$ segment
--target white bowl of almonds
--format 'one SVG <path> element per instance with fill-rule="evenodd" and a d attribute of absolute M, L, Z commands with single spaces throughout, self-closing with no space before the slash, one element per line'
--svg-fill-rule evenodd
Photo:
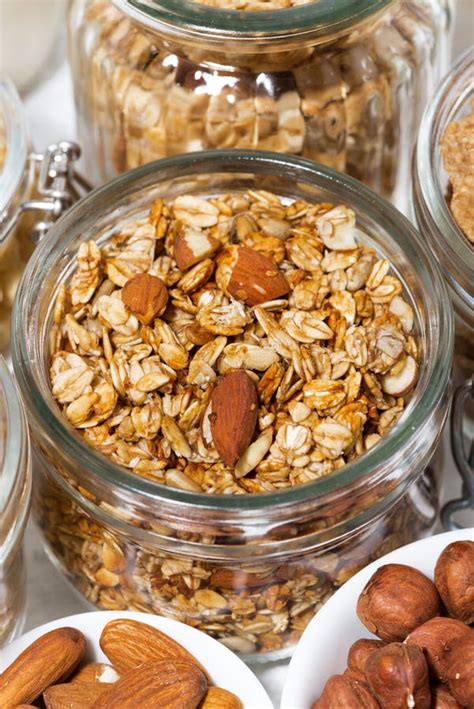
<path fill-rule="evenodd" d="M 90 612 L 71 616 L 53 621 L 28 632 L 2 650 L 0 661 L 0 704 L 2 708 L 38 703 L 42 698 L 47 709 L 129 708 L 192 709 L 199 706 L 203 709 L 272 709 L 272 703 L 259 681 L 249 668 L 227 648 L 200 631 L 171 619 L 136 612 Z"/>

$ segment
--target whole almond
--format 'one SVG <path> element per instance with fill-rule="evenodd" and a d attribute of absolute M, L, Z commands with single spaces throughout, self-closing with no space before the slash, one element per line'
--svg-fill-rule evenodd
<path fill-rule="evenodd" d="M 103 693 L 94 705 L 94 709 L 166 709 L 194 709 L 199 705 L 207 690 L 207 681 L 203 672 L 194 664 L 177 660 L 169 660 L 161 662 L 149 662 L 141 665 L 132 670 Z"/>
<path fill-rule="evenodd" d="M 93 682 L 109 684 L 115 682 L 121 677 L 113 666 L 105 663 L 93 662 L 85 665 L 76 672 L 70 680 L 71 683 L 95 683 Z"/>
<path fill-rule="evenodd" d="M 140 273 L 129 279 L 123 288 L 122 293 L 122 299 L 127 309 L 138 318 L 142 324 L 147 325 L 156 317 L 162 314 L 166 308 L 168 297 L 168 292 L 166 286 L 160 278 L 146 273 Z"/>
<path fill-rule="evenodd" d="M 100 638 L 100 647 L 119 673 L 123 674 L 145 662 L 171 660 L 179 660 L 188 662 L 204 670 L 193 656 L 177 642 L 159 630 L 147 624 L 133 620 L 123 619 L 117 619 L 106 624 Z"/>
<path fill-rule="evenodd" d="M 225 465 L 233 467 L 250 443 L 254 433 L 257 419 L 258 401 L 257 390 L 253 382 L 244 370 L 237 370 L 225 374 L 218 383 L 212 394 L 210 403 L 211 407 L 210 419 L 212 438 L 216 449 Z"/>
<path fill-rule="evenodd" d="M 200 709 L 242 709 L 242 704 L 239 698 L 229 691 L 218 687 L 210 687 L 207 692 Z"/>
<path fill-rule="evenodd" d="M 198 229 L 188 228 L 179 232 L 174 243 L 174 256 L 178 266 L 181 271 L 186 270 L 192 266 L 214 254 L 222 246 L 219 240 Z"/>
<path fill-rule="evenodd" d="M 240 247 L 237 252 L 237 260 L 232 270 L 227 286 L 227 292 L 235 298 L 252 306 L 283 297 L 289 293 L 289 285 L 275 263 L 264 255 L 248 247 Z"/>
<path fill-rule="evenodd" d="M 70 683 L 54 685 L 45 690 L 43 697 L 45 705 L 47 709 L 91 709 L 103 691 L 107 691 L 110 685 L 98 682 L 80 683 Z"/>
<path fill-rule="evenodd" d="M 274 571 L 266 574 L 249 573 L 239 569 L 225 568 L 218 569 L 212 573 L 209 579 L 209 584 L 214 587 L 226 589 L 239 590 L 258 588 L 277 583 L 283 579 L 278 576 L 278 571 Z"/>
<path fill-rule="evenodd" d="M 0 707 L 5 708 L 32 702 L 49 686 L 62 681 L 70 675 L 83 657 L 85 650 L 85 639 L 83 634 L 75 628 L 66 627 L 53 630 L 40 637 L 21 653 L 17 659 L 0 675 Z"/>

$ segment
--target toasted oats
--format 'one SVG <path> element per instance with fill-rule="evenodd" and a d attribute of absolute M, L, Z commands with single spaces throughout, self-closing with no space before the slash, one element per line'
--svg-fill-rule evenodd
<path fill-rule="evenodd" d="M 138 475 L 186 490 L 211 494 L 253 494 L 299 485 L 332 472 L 372 447 L 398 421 L 406 401 L 388 393 L 413 384 L 418 368 L 413 309 L 401 295 L 402 283 L 390 273 L 390 263 L 364 244 L 359 244 L 354 212 L 345 205 L 285 203 L 276 195 L 260 189 L 211 199 L 183 194 L 169 203 L 157 199 L 148 216 L 129 224 L 101 247 L 89 240 L 78 249 L 77 268 L 69 284 L 61 287 L 55 308 L 51 376 L 52 392 L 70 423 L 99 451 Z M 234 468 L 224 465 L 214 447 L 210 422 L 215 415 L 209 400 L 219 377 L 237 369 L 244 369 L 258 392 L 255 432 Z M 170 294 L 165 312 L 143 326 L 122 300 L 122 288 L 140 272 L 160 277 Z M 227 289 L 238 263 L 240 284 L 233 298 Z M 250 272 L 252 248 L 265 273 Z M 248 304 L 248 293 L 269 298 L 254 306 Z M 290 134 L 292 101 L 284 105 Z M 182 235 L 179 259 L 175 258 L 176 235 Z M 245 265 L 238 260 L 240 245 L 245 245 Z M 283 298 L 273 292 L 274 277 Z M 158 239 L 160 256 L 154 259 Z"/>

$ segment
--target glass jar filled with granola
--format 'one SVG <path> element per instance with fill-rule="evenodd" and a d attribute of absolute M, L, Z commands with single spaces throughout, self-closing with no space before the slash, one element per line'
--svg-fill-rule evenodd
<path fill-rule="evenodd" d="M 0 647 L 12 640 L 15 634 L 20 631 L 24 620 L 26 595 L 22 548 L 23 536 L 28 514 L 31 492 L 31 473 L 28 432 L 23 409 L 15 386 L 5 361 L 0 354 Z"/>
<path fill-rule="evenodd" d="M 455 386 L 460 389 L 453 408 L 453 454 L 460 470 L 464 472 L 466 486 L 464 503 L 471 511 L 474 504 L 474 492 L 472 481 L 474 466 L 474 207 L 473 197 L 474 177 L 474 50 L 469 50 L 456 64 L 440 85 L 432 102 L 422 119 L 414 161 L 413 196 L 414 210 L 420 231 L 442 270 L 454 305 L 455 319 L 455 342 L 453 375 Z M 457 407 L 464 408 L 464 416 L 458 415 Z"/>
<path fill-rule="evenodd" d="M 107 609 L 134 609 L 164 614 L 200 628 L 246 656 L 273 658 L 286 656 L 315 612 L 335 589 L 370 560 L 431 530 L 437 511 L 436 474 L 428 468 L 446 416 L 453 335 L 452 314 L 442 276 L 415 229 L 395 209 L 359 182 L 304 159 L 259 152 L 216 151 L 170 158 L 125 173 L 72 208 L 52 229 L 31 260 L 15 305 L 14 366 L 26 404 L 35 445 L 35 514 L 52 558 L 91 603 Z"/>
<path fill-rule="evenodd" d="M 51 224 L 88 186 L 72 169 L 72 164 L 79 155 L 78 145 L 64 141 L 50 146 L 44 155 L 33 153 L 29 144 L 23 107 L 13 83 L 7 77 L 0 77 L 0 352 L 8 353 L 10 338 L 10 321 L 13 302 L 21 275 L 37 241 L 44 235 Z"/>
<path fill-rule="evenodd" d="M 73 0 L 70 17 L 70 43 L 80 138 L 84 147 L 88 174 L 97 184 L 127 169 L 167 156 L 208 149 L 255 148 L 305 156 L 356 177 L 404 207 L 411 152 L 421 114 L 429 96 L 448 65 L 453 6 L 449 0 L 321 0 L 305 2 L 287 0 Z"/>

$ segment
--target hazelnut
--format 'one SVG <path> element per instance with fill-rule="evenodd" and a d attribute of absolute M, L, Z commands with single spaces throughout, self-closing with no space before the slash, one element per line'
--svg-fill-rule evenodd
<path fill-rule="evenodd" d="M 379 649 L 385 645 L 384 641 L 373 639 L 364 639 L 366 638 L 355 641 L 349 650 L 347 659 L 348 669 L 359 673 L 365 678 L 365 670 L 367 659 L 375 650 Z"/>
<path fill-rule="evenodd" d="M 322 695 L 312 705 L 311 709 L 343 709 L 379 709 L 379 705 L 373 696 L 365 683 L 349 679 L 340 675 L 333 675 L 326 683 Z"/>
<path fill-rule="evenodd" d="M 432 709 L 462 709 L 461 705 L 457 702 L 446 687 L 441 685 L 432 689 Z"/>
<path fill-rule="evenodd" d="M 405 642 L 418 646 L 425 654 L 429 668 L 435 678 L 443 682 L 447 681 L 446 672 L 447 669 L 446 664 L 449 651 L 458 640 L 469 632 L 469 628 L 459 621 L 451 618 L 439 617 L 435 617 L 420 626 L 409 635 Z"/>
<path fill-rule="evenodd" d="M 465 540 L 452 543 L 446 547 L 439 557 L 435 568 L 434 581 L 437 589 L 450 615 L 467 624 L 474 624 L 474 541 Z"/>
<path fill-rule="evenodd" d="M 357 615 L 366 628 L 384 640 L 390 642 L 404 640 L 408 634 L 420 625 L 440 613 L 440 601 L 438 593 L 433 583 L 419 571 L 409 566 L 398 564 L 389 564 L 380 567 L 373 575 L 363 590 L 358 600 L 357 607 Z"/>
<path fill-rule="evenodd" d="M 462 705 L 468 707 L 474 707 L 474 630 L 468 628 L 468 633 L 459 639 L 453 646 L 448 654 L 447 663 L 447 678 L 449 688 L 454 698 Z"/>
<path fill-rule="evenodd" d="M 417 646 L 400 643 L 392 643 L 372 653 L 366 662 L 366 677 L 370 688 L 383 709 L 430 709 L 431 701 L 431 694 L 429 684 L 428 667 L 422 652 Z"/>

